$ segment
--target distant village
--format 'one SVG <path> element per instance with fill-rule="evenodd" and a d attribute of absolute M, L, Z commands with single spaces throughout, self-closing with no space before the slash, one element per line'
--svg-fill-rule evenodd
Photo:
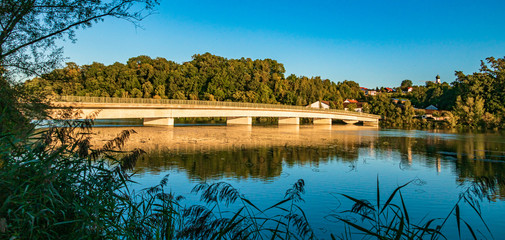
<path fill-rule="evenodd" d="M 359 87 L 365 96 L 375 96 L 381 94 L 403 93 L 406 94 L 412 92 L 414 88 L 412 87 L 408 87 L 403 90 L 399 87 L 392 88 L 388 87 L 383 87 L 374 89 L 370 89 L 363 87 Z M 416 111 L 416 115 L 415 117 L 424 119 L 441 121 L 446 119 L 442 115 L 442 111 L 433 105 L 428 106 L 428 107 L 421 109 L 414 107 Z M 368 102 L 361 102 L 354 99 L 345 99 L 342 104 L 345 111 L 350 111 L 363 112 L 363 108 Z M 321 109 L 332 109 L 331 104 L 337 105 L 337 103 L 328 101 L 320 100 L 307 105 L 307 107 Z M 402 106 L 408 100 L 399 98 L 392 98 L 393 103 Z M 438 74 L 434 83 L 437 84 L 441 84 L 441 80 Z"/>

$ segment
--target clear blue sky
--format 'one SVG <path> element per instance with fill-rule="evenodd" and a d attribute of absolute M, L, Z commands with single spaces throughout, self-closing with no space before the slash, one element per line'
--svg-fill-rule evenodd
<path fill-rule="evenodd" d="M 140 23 L 144 29 L 137 29 L 130 23 L 115 19 L 108 19 L 88 29 L 77 31 L 77 43 L 64 43 L 67 60 L 80 64 L 126 62 L 128 58 L 140 55 L 166 58 L 180 63 L 191 60 L 192 55 L 208 52 L 228 58 L 238 58 L 243 57 L 255 59 L 271 58 L 283 63 L 286 69 L 286 76 L 290 74 L 310 76 L 320 76 L 334 81 L 353 80 L 366 87 L 387 86 L 398 86 L 403 79 L 410 79 L 416 84 L 422 84 L 439 74 L 443 81 L 453 82 L 455 70 L 473 73 L 479 69 L 480 61 L 490 56 L 505 57 L 505 1 L 476 1 L 414 0 L 392 1 L 387 0 L 281 1 L 257 1 L 163 0 L 156 13 Z"/>

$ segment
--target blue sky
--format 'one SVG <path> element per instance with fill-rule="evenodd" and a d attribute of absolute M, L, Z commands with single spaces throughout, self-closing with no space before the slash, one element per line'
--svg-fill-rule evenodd
<path fill-rule="evenodd" d="M 403 79 L 410 79 L 416 84 L 422 84 L 439 74 L 443 81 L 454 82 L 454 70 L 460 70 L 470 74 L 479 70 L 480 61 L 490 56 L 505 57 L 505 23 L 503 16 L 505 1 L 433 1 L 429 0 L 377 1 L 370 0 L 318 1 L 236 1 L 181 0 L 171 1 L 162 1 L 155 14 L 140 22 L 144 29 L 136 29 L 130 22 L 114 19 L 108 19 L 87 29 L 77 31 L 77 43 L 64 42 L 66 60 L 80 64 L 126 62 L 128 58 L 140 55 L 166 58 L 180 63 L 191 60 L 191 56 L 207 52 L 228 58 L 275 59 L 285 65 L 286 75 L 320 76 L 334 81 L 353 80 L 366 87 L 387 86 L 398 86 Z"/>

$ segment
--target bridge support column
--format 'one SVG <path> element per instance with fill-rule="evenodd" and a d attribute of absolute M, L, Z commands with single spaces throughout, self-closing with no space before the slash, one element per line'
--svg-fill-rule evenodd
<path fill-rule="evenodd" d="M 278 122 L 279 125 L 299 125 L 300 121 L 299 122 L 299 117 L 279 117 Z"/>
<path fill-rule="evenodd" d="M 330 118 L 314 118 L 313 120 L 313 124 L 316 125 L 332 125 L 332 119 Z"/>
<path fill-rule="evenodd" d="M 252 117 L 228 117 L 227 120 L 227 125 L 252 125 Z"/>
<path fill-rule="evenodd" d="M 143 123 L 144 126 L 173 126 L 174 124 L 174 118 L 144 118 Z"/>
<path fill-rule="evenodd" d="M 373 121 L 363 121 L 363 125 L 366 126 L 371 126 L 376 127 L 380 124 L 379 123 L 378 121 L 380 120 L 378 120 Z"/>
<path fill-rule="evenodd" d="M 344 123 L 349 124 L 354 124 L 358 122 L 358 120 L 343 120 Z"/>

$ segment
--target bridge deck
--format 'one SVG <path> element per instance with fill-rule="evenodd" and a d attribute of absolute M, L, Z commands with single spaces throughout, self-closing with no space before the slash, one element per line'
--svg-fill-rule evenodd
<path fill-rule="evenodd" d="M 131 98 L 113 98 L 91 97 L 63 96 L 56 100 L 53 104 L 55 108 L 72 107 L 83 111 L 80 118 L 84 118 L 93 112 L 100 111 L 96 117 L 98 119 L 137 118 L 142 118 L 147 122 L 154 124 L 169 125 L 173 125 L 173 118 L 194 117 L 227 117 L 230 124 L 250 124 L 250 117 L 276 117 L 280 118 L 279 122 L 288 122 L 296 125 L 299 120 L 291 121 L 285 119 L 313 118 L 316 119 L 338 119 L 346 121 L 360 121 L 368 123 L 377 123 L 380 116 L 358 112 L 339 110 L 317 109 L 300 106 L 294 106 L 275 104 L 266 104 L 231 102 L 201 101 L 193 100 L 153 99 Z"/>

